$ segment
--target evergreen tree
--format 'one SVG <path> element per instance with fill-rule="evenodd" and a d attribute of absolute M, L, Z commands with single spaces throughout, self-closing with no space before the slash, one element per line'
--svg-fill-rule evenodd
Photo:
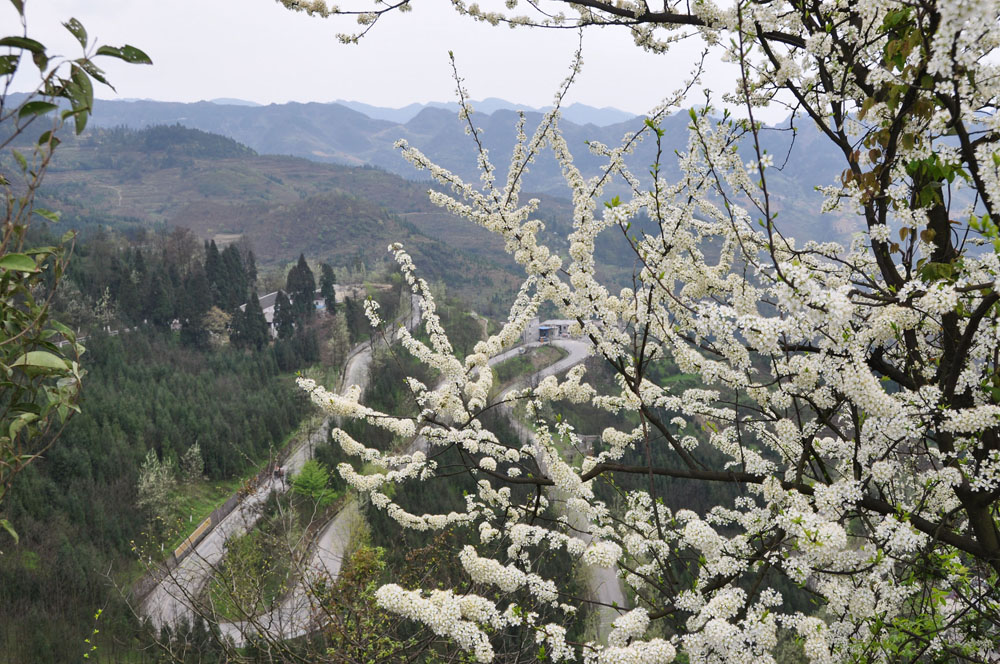
<path fill-rule="evenodd" d="M 247 281 L 245 269 L 239 252 L 235 245 L 229 245 L 222 252 L 220 258 L 220 280 L 217 285 L 224 301 L 220 308 L 227 310 L 232 310 L 244 304 L 247 298 Z"/>
<path fill-rule="evenodd" d="M 284 340 L 291 338 L 293 336 L 295 328 L 295 316 L 292 304 L 284 291 L 279 291 L 276 299 L 274 316 L 273 320 L 277 333 L 279 339 Z"/>
<path fill-rule="evenodd" d="M 197 347 L 206 347 L 208 340 L 208 332 L 205 326 L 204 317 L 212 305 L 210 289 L 206 275 L 200 267 L 196 267 L 185 277 L 178 303 L 178 316 L 181 322 L 181 341 L 186 345 Z"/>
<path fill-rule="evenodd" d="M 130 267 L 127 262 L 115 257 L 112 263 L 109 288 L 112 298 L 117 301 L 119 315 L 126 324 L 133 324 L 138 322 L 142 319 L 141 312 L 143 305 L 142 293 L 138 285 L 145 276 L 145 268 L 143 264 L 141 273 L 138 268 Z M 141 252 L 136 251 L 134 256 L 142 257 Z"/>
<path fill-rule="evenodd" d="M 222 292 L 219 286 L 222 269 L 222 257 L 219 253 L 219 249 L 215 244 L 215 240 L 205 241 L 205 274 L 212 289 L 212 303 L 223 309 L 227 308 L 222 300 Z"/>
<path fill-rule="evenodd" d="M 144 276 L 146 272 L 146 263 L 144 255 L 140 247 L 136 247 L 131 257 L 132 270 L 140 276 Z"/>
<path fill-rule="evenodd" d="M 248 289 L 252 292 L 256 290 L 257 284 L 257 279 L 258 275 L 255 260 L 255 256 L 252 250 L 248 249 L 244 259 L 244 266 L 246 277 L 246 282 Z"/>
<path fill-rule="evenodd" d="M 270 338 L 269 327 L 256 293 L 252 292 L 245 308 L 245 323 L 248 337 L 252 342 L 253 347 L 259 350 L 266 346 Z"/>
<path fill-rule="evenodd" d="M 269 338 L 268 325 L 257 296 L 253 293 L 244 308 L 235 310 L 230 326 L 230 336 L 231 342 L 235 347 L 259 350 L 267 345 Z"/>
<path fill-rule="evenodd" d="M 330 480 L 330 473 L 324 466 L 314 459 L 309 459 L 302 467 L 299 473 L 291 479 L 291 488 L 295 494 L 306 497 L 320 507 L 325 507 L 336 497 L 335 492 L 329 488 Z"/>
<path fill-rule="evenodd" d="M 346 297 L 344 303 L 344 310 L 351 343 L 356 343 L 364 337 L 367 332 L 369 324 L 364 314 L 363 307 L 357 303 L 354 298 Z"/>
<path fill-rule="evenodd" d="M 335 275 L 331 265 L 322 262 L 321 267 L 320 288 L 326 310 L 329 315 L 333 315 L 336 311 L 335 294 Z"/>
<path fill-rule="evenodd" d="M 216 287 L 220 280 L 221 272 L 221 258 L 220 253 L 214 240 L 205 243 L 205 272 L 209 283 Z M 213 302 L 223 308 L 226 308 L 217 301 Z"/>
<path fill-rule="evenodd" d="M 144 316 L 147 321 L 156 327 L 168 330 L 175 316 L 174 297 L 169 278 L 163 270 L 159 270 L 149 275 L 144 306 Z"/>
<path fill-rule="evenodd" d="M 245 310 L 237 308 L 232 315 L 229 324 L 229 334 L 230 342 L 234 347 L 243 349 L 251 347 L 247 325 L 247 314 Z"/>
<path fill-rule="evenodd" d="M 286 290 L 291 300 L 296 320 L 301 320 L 311 317 L 314 311 L 314 299 L 316 288 L 315 278 L 305 259 L 301 253 L 297 263 L 289 272 L 286 281 Z"/>

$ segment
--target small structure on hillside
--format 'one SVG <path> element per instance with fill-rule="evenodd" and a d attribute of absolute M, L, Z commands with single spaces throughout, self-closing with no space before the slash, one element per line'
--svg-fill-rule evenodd
<path fill-rule="evenodd" d="M 277 333 L 274 324 L 275 307 L 277 296 L 280 291 L 275 291 L 258 297 L 259 304 L 268 325 L 269 333 L 272 338 L 276 337 Z M 242 304 L 239 309 L 245 311 L 246 304 Z"/>
<path fill-rule="evenodd" d="M 547 335 L 549 339 L 566 338 L 570 338 L 577 335 L 571 335 L 570 332 L 571 327 L 578 322 L 576 320 L 566 319 L 550 319 L 541 323 L 539 327 L 539 340 L 541 341 L 541 335 L 543 330 L 547 330 Z"/>

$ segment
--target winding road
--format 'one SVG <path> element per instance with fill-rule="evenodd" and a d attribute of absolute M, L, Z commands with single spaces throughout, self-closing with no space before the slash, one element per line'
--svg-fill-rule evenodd
<path fill-rule="evenodd" d="M 620 614 L 619 609 L 627 610 L 627 600 L 620 580 L 615 569 L 590 565 L 585 565 L 583 569 L 586 577 L 590 601 L 596 602 L 596 611 L 598 616 L 597 639 L 603 641 L 613 627 L 612 623 Z M 554 340 L 549 343 L 568 351 L 567 356 L 514 385 L 512 389 L 524 386 L 527 382 L 540 380 L 550 375 L 556 375 L 584 361 L 589 353 L 590 343 L 574 340 Z M 589 529 L 584 516 L 571 510 L 568 515 L 571 527 L 583 533 Z M 534 433 L 529 427 L 515 426 L 523 444 L 534 444 Z M 537 342 L 512 349 L 494 358 L 491 364 L 502 361 L 520 352 L 520 348 L 540 346 Z M 502 410 L 512 423 L 517 423 L 512 408 L 507 404 Z M 589 533 L 582 538 L 588 544 L 593 540 Z"/>
<path fill-rule="evenodd" d="M 320 607 L 315 605 L 307 584 L 319 578 L 336 578 L 360 515 L 356 500 L 350 501 L 325 525 L 315 540 L 308 560 L 298 571 L 298 583 L 275 609 L 244 621 L 218 623 L 221 634 L 239 647 L 258 635 L 271 639 L 288 639 L 307 634 L 314 626 Z M 260 517 L 262 506 L 273 490 L 283 491 L 288 488 L 283 482 L 272 478 L 263 483 L 198 543 L 194 550 L 145 597 L 139 609 L 157 629 L 194 618 L 196 600 L 225 556 L 225 541 L 247 532 Z M 621 584 L 614 569 L 588 567 L 586 571 L 591 599 L 600 603 L 598 633 L 599 639 L 606 636 L 617 613 L 613 606 L 626 607 Z M 372 355 L 372 344 L 367 342 L 354 348 L 348 356 L 341 382 L 341 391 L 350 385 L 359 385 L 363 393 L 368 381 Z M 567 351 L 567 356 L 521 381 L 528 382 L 558 374 L 585 360 L 589 353 L 589 343 L 573 340 L 555 340 L 550 343 Z M 295 474 L 310 457 L 314 448 L 328 439 L 330 421 L 328 417 L 306 440 L 292 451 L 285 464 L 288 477 Z M 513 348 L 491 359 L 490 365 L 496 365 L 528 348 L 540 345 L 536 342 Z M 410 331 L 420 323 L 420 307 L 413 301 L 410 313 L 403 322 Z M 426 442 L 419 437 L 409 445 L 410 452 L 426 447 Z M 570 513 L 572 525 L 586 529 L 581 516 Z M 534 435 L 524 427 L 517 427 L 526 443 Z M 508 417 L 514 418 L 510 407 L 504 409 Z"/>
<path fill-rule="evenodd" d="M 287 484 L 282 480 L 270 477 L 259 485 L 227 516 L 204 536 L 178 566 L 166 574 L 142 600 L 139 608 L 142 615 L 149 618 L 156 630 L 194 619 L 197 599 L 224 558 L 226 542 L 247 532 L 261 516 L 263 505 L 273 491 L 287 491 Z M 277 627 L 283 638 L 291 638 L 306 633 L 313 615 L 312 607 L 299 598 L 309 596 L 297 586 L 275 610 L 246 622 L 219 622 L 219 629 L 239 646 L 246 645 L 246 635 Z M 307 569 L 301 578 L 323 572 L 334 578 L 339 571 L 341 558 L 349 540 L 356 507 L 342 510 L 326 525 L 319 536 Z M 372 342 L 357 345 L 348 355 L 341 386 L 359 385 L 363 392 L 367 384 L 372 355 Z M 291 452 L 284 464 L 286 478 L 296 474 L 310 457 L 316 446 L 328 440 L 330 422 L 329 417 Z M 396 322 L 412 330 L 420 323 L 421 315 L 418 299 L 411 300 L 410 312 Z"/>

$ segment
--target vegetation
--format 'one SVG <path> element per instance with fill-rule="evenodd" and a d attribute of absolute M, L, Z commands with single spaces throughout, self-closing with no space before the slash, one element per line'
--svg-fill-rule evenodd
<path fill-rule="evenodd" d="M 221 149 L 222 137 L 177 126 L 132 130 L 91 128 L 86 135 L 62 145 L 56 167 L 40 195 L 48 207 L 61 213 L 65 225 L 89 235 L 102 228 L 138 234 L 160 224 L 188 228 L 200 238 L 231 242 L 234 237 L 253 247 L 261 273 L 294 260 L 304 252 L 310 260 L 325 261 L 340 272 L 363 280 L 363 272 L 377 273 L 392 262 L 384 248 L 393 240 L 404 240 L 433 276 L 446 282 L 452 290 L 486 313 L 498 313 L 517 284 L 513 263 L 497 253 L 503 245 L 492 244 L 491 253 L 450 215 L 437 209 L 426 198 L 426 185 L 408 182 L 378 169 L 337 166 L 278 156 L 256 156 L 246 149 Z M 167 149 L 169 141 L 180 147 Z M 490 237 L 480 232 L 478 240 Z"/>
<path fill-rule="evenodd" d="M 53 294 L 68 268 L 72 235 L 50 246 L 34 244 L 28 233 L 33 224 L 58 221 L 58 213 L 36 206 L 36 198 L 67 121 L 72 120 L 76 134 L 83 132 L 92 111 L 95 82 L 109 85 L 95 59 L 104 56 L 135 63 L 151 63 L 142 51 L 131 46 L 117 48 L 91 42 L 83 25 L 74 18 L 63 24 L 79 44 L 81 55 L 74 59 L 51 55 L 44 44 L 28 36 L 24 2 L 13 2 L 23 33 L 0 38 L 7 54 L 0 57 L 0 156 L 0 189 L 3 198 L 0 238 L 0 364 L 4 368 L 0 393 L 0 504 L 11 487 L 16 475 L 41 456 L 55 440 L 71 414 L 76 411 L 83 372 L 78 361 L 83 349 L 70 329 L 49 315 Z M 8 93 L 14 80 L 32 75 L 25 72 L 29 58 L 39 74 L 32 89 L 18 100 Z M 19 539 L 15 528 L 0 510 L 0 542 Z"/>
<path fill-rule="evenodd" d="M 397 434 L 417 428 L 444 448 L 431 459 L 394 456 L 348 444 L 355 462 L 344 478 L 413 537 L 461 531 L 461 575 L 410 583 L 388 582 L 375 592 L 377 607 L 429 628 L 481 663 L 509 658 L 511 630 L 532 632 L 538 659 L 599 662 L 772 662 L 776 655 L 815 662 L 986 661 L 996 658 L 1000 619 L 1000 345 L 997 341 L 1000 165 L 996 66 L 1000 19 L 996 4 L 927 1 L 666 3 L 663 7 L 598 0 L 583 7 L 568 0 L 553 8 L 455 4 L 456 11 L 483 22 L 554 27 L 625 26 L 641 47 L 659 53 L 692 32 L 736 67 L 737 79 L 721 99 L 740 106 L 741 117 L 712 109 L 712 95 L 687 115 L 688 142 L 674 157 L 664 141 L 668 109 L 684 103 L 689 88 L 703 85 L 703 59 L 692 63 L 693 78 L 618 145 L 589 145 L 606 162 L 599 177 L 584 179 L 553 111 L 530 137 L 521 128 L 505 174 L 496 171 L 456 69 L 455 76 L 482 188 L 401 141 L 403 156 L 449 189 L 434 200 L 498 234 L 528 275 L 507 326 L 462 363 L 428 317 L 428 345 L 405 340 L 426 365 L 440 368 L 445 379 L 436 389 L 410 383 L 422 408 L 412 422 L 310 387 L 314 400 L 343 418 L 362 419 Z M 576 321 L 614 373 L 614 387 L 601 392 L 577 369 L 521 393 L 535 422 L 532 445 L 509 439 L 489 400 L 488 355 L 523 331 L 544 301 Z M 790 104 L 789 130 L 801 122 L 816 126 L 839 171 L 824 182 L 814 209 L 851 218 L 863 228 L 847 245 L 791 238 L 819 214 L 779 222 L 792 192 L 755 116 L 768 104 Z M 589 598 L 565 593 L 565 565 L 555 575 L 535 562 L 555 551 L 609 574 L 610 583 L 628 586 L 630 609 L 620 610 L 606 638 L 572 639 Z M 522 203 L 523 172 L 550 148 L 575 202 L 566 260 L 540 236 L 533 203 Z M 585 448 L 572 423 L 544 411 L 560 399 L 627 416 L 580 459 L 563 457 L 566 447 Z M 632 283 L 624 290 L 607 281 L 594 258 L 606 237 L 627 236 L 636 260 Z M 302 0 L 281 0 L 288 8 L 323 16 L 361 12 L 358 40 L 385 14 L 410 8 L 408 3 L 360 8 Z M 646 181 L 625 160 L 641 137 L 657 149 Z M 439 479 L 476 478 L 461 500 L 444 501 Z M 407 253 L 397 250 L 409 283 L 429 297 Z M 556 99 L 557 108 L 581 67 L 580 54 Z M 656 367 L 666 359 L 688 376 L 667 376 Z M 606 185 L 617 178 L 629 188 L 624 196 L 610 194 Z M 595 487 L 608 482 L 614 501 L 601 500 Z M 548 602 L 559 610 L 535 616 L 533 607 Z"/>
<path fill-rule="evenodd" d="M 215 618 L 238 621 L 267 612 L 291 589 L 294 580 L 293 545 L 301 539 L 303 526 L 292 507 L 281 498 L 274 498 L 266 505 L 264 514 L 251 531 L 227 541 L 224 561 L 214 574 L 207 590 L 205 613 Z"/>
<path fill-rule="evenodd" d="M 233 291 L 231 281 L 246 285 L 251 281 L 243 256 L 233 244 L 218 252 L 183 230 L 163 234 L 143 233 L 131 240 L 113 233 L 102 233 L 78 245 L 68 277 L 61 282 L 52 303 L 53 314 L 82 327 L 88 350 L 82 361 L 88 384 L 80 404 L 82 412 L 67 425 L 62 438 L 37 465 L 18 477 L 5 507 L 12 522 L 22 524 L 18 555 L 0 556 L 0 641 L 7 644 L 10 659 L 61 662 L 73 657 L 92 626 L 93 607 L 104 608 L 100 640 L 107 653 L 128 652 L 139 631 L 132 615 L 110 582 L 126 585 L 135 579 L 137 550 L 151 559 L 162 557 L 278 450 L 309 408 L 287 373 L 319 359 L 318 324 L 286 341 L 224 344 L 229 329 L 215 329 L 196 314 Z M 247 309 L 263 317 L 255 297 Z"/>
<path fill-rule="evenodd" d="M 519 354 L 493 367 L 498 394 L 503 391 L 505 387 L 509 387 L 516 379 L 532 375 L 541 369 L 555 363 L 567 355 L 566 351 L 554 345 L 544 345 L 527 349 L 523 354 Z"/>
<path fill-rule="evenodd" d="M 337 498 L 336 493 L 329 488 L 331 477 L 327 468 L 315 459 L 310 459 L 305 463 L 300 471 L 291 480 L 291 488 L 294 494 L 307 498 L 317 508 L 325 508 Z"/>

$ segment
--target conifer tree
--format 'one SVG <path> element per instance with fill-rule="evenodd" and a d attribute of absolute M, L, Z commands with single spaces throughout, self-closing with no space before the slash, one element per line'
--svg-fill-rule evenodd
<path fill-rule="evenodd" d="M 255 256 L 252 250 L 248 249 L 245 256 L 244 262 L 244 266 L 246 277 L 247 288 L 251 291 L 255 291 L 257 286 L 256 284 L 258 275 L 255 260 Z"/>
<path fill-rule="evenodd" d="M 144 255 L 140 247 L 136 247 L 131 256 L 131 266 L 133 271 L 140 276 L 145 275 L 146 271 L 146 264 Z"/>
<path fill-rule="evenodd" d="M 329 315 L 333 315 L 336 311 L 335 288 L 335 275 L 331 265 L 322 262 L 321 267 L 320 288 L 326 310 Z"/>
<path fill-rule="evenodd" d="M 293 336 L 295 328 L 295 316 L 292 304 L 284 291 L 279 291 L 277 296 L 273 321 L 279 339 L 284 340 L 291 338 Z"/>
<path fill-rule="evenodd" d="M 235 245 L 229 245 L 221 252 L 219 281 L 217 285 L 224 300 L 222 308 L 231 311 L 245 303 L 248 289 L 245 268 L 239 252 Z"/>
<path fill-rule="evenodd" d="M 149 276 L 145 298 L 144 311 L 146 320 L 153 325 L 162 329 L 168 329 L 173 321 L 175 312 L 173 292 L 169 277 L 161 268 Z"/>
<path fill-rule="evenodd" d="M 246 322 L 247 316 L 246 310 L 237 308 L 233 313 L 229 323 L 229 333 L 230 343 L 236 348 L 245 349 L 251 347 L 248 337 L 248 331 Z M 250 306 L 248 302 L 247 307 Z"/>
<path fill-rule="evenodd" d="M 256 294 L 252 294 L 245 306 L 241 309 L 237 308 L 234 312 L 230 327 L 230 338 L 233 345 L 239 348 L 260 350 L 266 346 L 269 338 L 268 325 Z"/>
<path fill-rule="evenodd" d="M 357 342 L 363 338 L 368 328 L 368 324 L 364 314 L 363 307 L 358 304 L 354 298 L 346 297 L 344 301 L 344 310 L 347 326 L 352 344 Z"/>
<path fill-rule="evenodd" d="M 245 323 L 248 338 L 251 340 L 253 347 L 259 350 L 266 346 L 270 338 L 269 327 L 256 293 L 252 292 L 245 308 Z"/>
<path fill-rule="evenodd" d="M 291 299 L 295 318 L 301 320 L 311 317 L 314 311 L 314 299 L 316 288 L 315 278 L 305 259 L 301 253 L 297 263 L 289 272 L 286 281 L 286 292 Z"/>
<path fill-rule="evenodd" d="M 205 243 L 205 271 L 208 281 L 211 285 L 215 286 L 220 282 L 221 264 L 221 256 L 215 241 L 212 240 Z M 226 308 L 217 300 L 213 303 L 223 308 Z"/>
<path fill-rule="evenodd" d="M 206 345 L 208 340 L 208 332 L 204 323 L 204 317 L 212 305 L 209 285 L 206 275 L 200 267 L 196 267 L 185 277 L 178 304 L 178 314 L 181 324 L 181 342 L 189 346 L 202 347 Z"/>

